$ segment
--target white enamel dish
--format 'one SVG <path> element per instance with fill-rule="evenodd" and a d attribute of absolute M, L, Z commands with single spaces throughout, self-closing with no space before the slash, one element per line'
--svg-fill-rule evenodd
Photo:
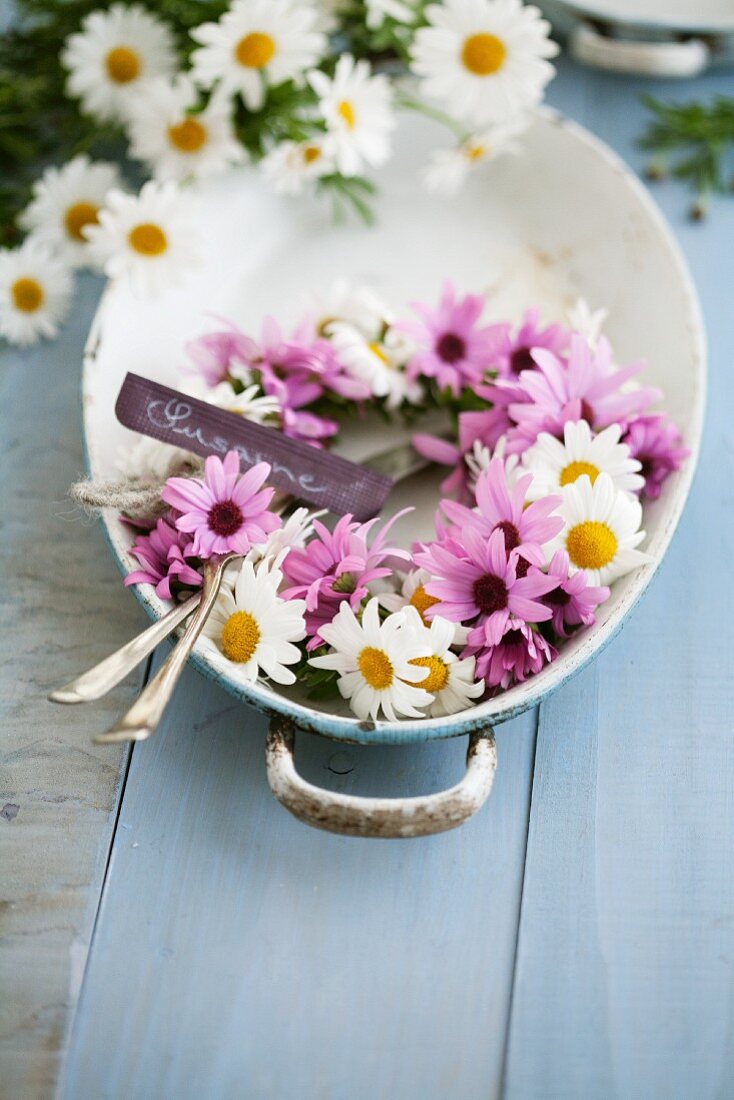
<path fill-rule="evenodd" d="M 226 663 L 195 654 L 195 665 L 240 700 L 320 734 L 365 743 L 409 742 L 469 733 L 502 721 L 538 703 L 592 659 L 616 633 L 650 581 L 670 542 L 689 490 L 699 448 L 705 392 L 704 336 L 697 298 L 677 246 L 645 189 L 612 153 L 581 128 L 545 112 L 528 132 L 523 155 L 498 162 L 454 201 L 424 195 L 416 173 L 442 134 L 413 120 L 399 136 L 399 152 L 381 178 L 377 225 L 369 230 L 352 222 L 336 227 L 321 204 L 276 198 L 251 171 L 243 170 L 200 188 L 194 195 L 200 224 L 207 238 L 207 259 L 182 287 L 153 300 L 138 299 L 124 286 L 108 287 L 90 336 L 83 377 L 84 427 L 89 469 L 92 478 L 114 477 L 117 448 L 134 440 L 114 419 L 114 403 L 126 370 L 176 386 L 186 362 L 183 343 L 215 325 L 208 313 L 226 316 L 257 332 L 266 313 L 291 322 L 302 311 L 306 292 L 345 277 L 374 285 L 400 309 L 413 297 L 435 300 L 446 276 L 464 290 L 491 290 L 491 317 L 518 316 L 524 307 L 537 303 L 547 320 L 560 319 L 579 295 L 611 310 L 607 328 L 620 362 L 647 357 L 646 381 L 665 389 L 665 407 L 680 425 L 692 456 L 681 471 L 667 481 L 660 500 L 646 506 L 647 547 L 655 562 L 617 583 L 595 626 L 567 644 L 556 661 L 531 680 L 448 720 L 361 723 L 340 703 L 329 713 L 264 684 L 247 685 L 231 677 Z M 434 470 L 400 487 L 388 501 L 387 512 L 410 502 L 417 512 L 395 530 L 402 543 L 430 532 L 440 476 Z M 110 513 L 104 521 L 112 551 L 123 573 L 129 570 L 130 532 Z M 352 440 L 347 452 L 358 458 L 385 449 L 400 434 L 381 429 Z M 152 617 L 166 610 L 147 585 L 134 590 Z"/>

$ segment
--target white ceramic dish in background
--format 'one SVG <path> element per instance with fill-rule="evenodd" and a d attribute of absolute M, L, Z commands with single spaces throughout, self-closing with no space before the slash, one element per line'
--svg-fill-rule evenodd
<path fill-rule="evenodd" d="M 617 584 L 596 625 L 567 644 L 556 661 L 531 680 L 448 720 L 363 723 L 338 704 L 329 714 L 265 684 L 244 686 L 229 675 L 226 663 L 195 654 L 195 664 L 237 697 L 316 733 L 365 743 L 418 741 L 467 733 L 506 719 L 534 705 L 591 660 L 613 636 L 649 582 L 668 545 L 687 497 L 699 447 L 705 392 L 704 336 L 697 298 L 675 241 L 642 185 L 608 149 L 581 128 L 544 111 L 528 133 L 522 155 L 497 162 L 452 202 L 426 195 L 416 173 L 443 133 L 414 120 L 399 134 L 397 156 L 381 175 L 376 227 L 334 226 L 326 210 L 312 202 L 280 200 L 246 169 L 199 188 L 195 194 L 199 225 L 207 239 L 207 262 L 182 287 L 154 300 L 138 299 L 123 285 L 109 288 L 95 323 L 83 374 L 84 426 L 90 473 L 95 477 L 114 476 L 116 449 L 133 437 L 114 420 L 114 401 L 127 369 L 175 385 L 186 362 L 183 342 L 213 326 L 207 312 L 229 316 L 255 332 L 268 312 L 288 322 L 297 318 L 310 289 L 323 288 L 339 276 L 371 283 L 400 308 L 412 297 L 436 300 L 443 279 L 450 276 L 462 290 L 491 290 L 491 316 L 518 316 L 523 308 L 537 303 L 548 320 L 559 319 L 579 295 L 610 310 L 608 329 L 620 361 L 646 356 L 649 364 L 645 380 L 666 390 L 666 408 L 680 425 L 693 457 L 666 484 L 660 500 L 646 507 L 647 546 L 655 561 Z M 406 544 L 420 531 L 430 533 L 439 477 L 434 472 L 397 490 L 387 505 L 389 512 L 406 503 L 418 503 L 418 513 L 395 530 Z M 111 514 L 104 519 L 111 548 L 122 570 L 129 569 L 130 532 Z M 356 458 L 389 445 L 394 432 L 385 439 L 353 439 L 347 451 Z M 164 607 L 147 586 L 135 590 L 151 615 L 160 615 Z"/>
<path fill-rule="evenodd" d="M 734 64 L 734 3 L 730 0 L 569 0 L 539 0 L 539 5 L 561 35 L 568 38 L 571 51 L 578 60 L 592 66 L 618 72 L 660 77 L 693 77 L 711 65 Z"/>

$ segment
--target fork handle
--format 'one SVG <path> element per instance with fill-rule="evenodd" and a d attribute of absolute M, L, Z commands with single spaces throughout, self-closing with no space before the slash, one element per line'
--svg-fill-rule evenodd
<path fill-rule="evenodd" d="M 181 638 L 155 676 L 146 686 L 130 709 L 114 727 L 94 738 L 97 743 L 105 743 L 144 740 L 152 734 L 159 723 L 207 618 L 217 598 L 226 566 L 231 559 L 231 554 L 223 559 L 207 561 L 204 567 L 203 584 L 200 601 Z"/>
<path fill-rule="evenodd" d="M 195 610 L 201 599 L 201 593 L 197 592 L 184 602 L 171 609 L 165 616 L 151 624 L 148 628 L 129 642 L 81 675 L 49 694 L 49 701 L 65 704 L 75 704 L 94 701 L 102 697 L 115 687 Z"/>

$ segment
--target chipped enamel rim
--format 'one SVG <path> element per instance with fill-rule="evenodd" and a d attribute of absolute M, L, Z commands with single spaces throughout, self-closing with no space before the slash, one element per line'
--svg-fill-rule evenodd
<path fill-rule="evenodd" d="M 361 722 L 357 718 L 331 714 L 290 699 L 261 684 L 247 685 L 233 679 L 196 651 L 190 659 L 196 669 L 236 698 L 268 714 L 288 717 L 298 728 L 338 740 L 365 744 L 410 743 L 462 735 L 509 720 L 533 707 L 569 681 L 610 643 L 649 585 L 666 552 L 676 528 L 690 490 L 700 449 L 706 390 L 706 347 L 702 317 L 697 295 L 677 242 L 647 191 L 616 154 L 582 127 L 544 108 L 543 119 L 571 134 L 578 141 L 588 147 L 618 174 L 620 186 L 630 189 L 642 212 L 656 232 L 681 285 L 689 315 L 694 360 L 691 364 L 693 394 L 690 420 L 685 442 L 692 453 L 682 469 L 668 479 L 661 500 L 665 501 L 665 512 L 647 548 L 654 560 L 636 572 L 608 619 L 585 632 L 574 647 L 564 649 L 559 657 L 538 674 L 501 695 L 450 718 L 428 718 L 420 720 Z M 90 477 L 94 474 L 95 460 L 92 429 L 95 414 L 91 378 L 104 327 L 105 292 L 93 321 L 85 351 L 82 392 L 85 464 Z M 114 514 L 103 517 L 103 528 L 112 554 L 123 576 L 127 571 L 125 560 L 127 549 Z M 135 586 L 132 591 L 152 619 L 159 618 L 168 609 L 149 586 Z"/>

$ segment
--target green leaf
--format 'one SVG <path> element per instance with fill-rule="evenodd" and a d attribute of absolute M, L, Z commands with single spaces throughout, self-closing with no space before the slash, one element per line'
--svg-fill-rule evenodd
<path fill-rule="evenodd" d="M 669 165 L 671 174 L 676 178 L 686 181 L 699 198 L 711 192 L 725 192 L 729 190 L 727 164 L 734 151 L 734 97 L 718 97 L 709 102 L 665 103 L 647 95 L 642 99 L 653 116 L 638 142 L 641 148 L 653 154 L 652 170 L 648 174 L 650 178 L 662 178 L 661 164 Z"/>

